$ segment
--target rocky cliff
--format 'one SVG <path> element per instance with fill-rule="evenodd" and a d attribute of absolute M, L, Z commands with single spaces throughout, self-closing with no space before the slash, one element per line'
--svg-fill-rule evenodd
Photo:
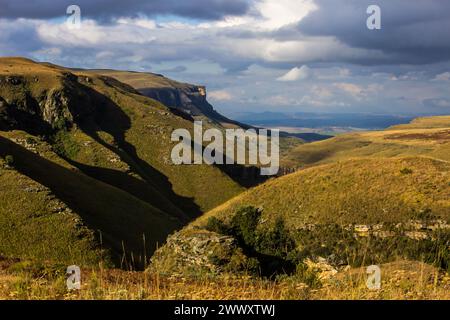
<path fill-rule="evenodd" d="M 144 95 L 160 102 L 173 110 L 177 113 L 180 112 L 195 119 L 202 120 L 207 120 L 220 126 L 227 127 L 236 127 L 249 128 L 249 126 L 227 118 L 216 111 L 213 107 L 207 100 L 207 94 L 205 86 L 191 84 L 179 82 L 165 77 L 159 74 L 124 71 L 108 70 L 84 70 L 89 72 L 93 72 L 111 77 L 129 85 Z"/>

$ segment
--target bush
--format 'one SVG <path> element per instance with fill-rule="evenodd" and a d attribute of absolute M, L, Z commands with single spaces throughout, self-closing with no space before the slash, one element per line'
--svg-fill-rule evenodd
<path fill-rule="evenodd" d="M 229 227 L 220 220 L 215 217 L 210 217 L 207 222 L 205 228 L 206 230 L 217 233 L 223 235 L 229 235 L 230 233 Z"/>
<path fill-rule="evenodd" d="M 413 170 L 409 168 L 402 168 L 400 171 L 400 173 L 405 175 L 410 174 L 414 173 L 413 172 Z"/>
<path fill-rule="evenodd" d="M 218 219 L 213 217 L 209 219 L 205 227 L 207 230 L 234 237 L 248 259 L 244 266 L 240 263 L 234 263 L 233 269 L 245 269 L 249 272 L 259 273 L 264 276 L 272 276 L 281 273 L 289 273 L 294 271 L 298 255 L 295 246 L 295 242 L 290 233 L 286 228 L 283 219 L 278 219 L 272 229 L 264 229 L 258 228 L 259 221 L 261 216 L 261 211 L 253 207 L 249 206 L 238 210 L 231 220 L 229 227 Z"/>
<path fill-rule="evenodd" d="M 4 159 L 5 160 L 5 164 L 9 167 L 13 167 L 14 163 L 14 157 L 11 155 L 6 155 Z"/>
<path fill-rule="evenodd" d="M 231 232 L 237 239 L 240 242 L 246 247 L 251 248 L 255 248 L 258 242 L 257 229 L 261 213 L 259 210 L 250 206 L 241 208 L 233 217 L 231 223 Z"/>
<path fill-rule="evenodd" d="M 73 139 L 69 132 L 65 130 L 60 130 L 53 135 L 51 139 L 52 147 L 55 152 L 60 156 L 66 158 L 72 158 L 76 157 L 80 149 L 79 145 Z"/>
<path fill-rule="evenodd" d="M 268 255 L 275 256 L 281 258 L 286 258 L 296 247 L 294 239 L 290 236 L 290 232 L 286 229 L 283 218 L 278 218 L 273 229 L 265 232 L 260 232 L 258 237 L 258 251 Z"/>

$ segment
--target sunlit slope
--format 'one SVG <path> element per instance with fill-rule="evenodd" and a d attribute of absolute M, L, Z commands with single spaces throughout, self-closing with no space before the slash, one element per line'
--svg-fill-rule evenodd
<path fill-rule="evenodd" d="M 390 129 L 396 130 L 397 129 L 420 129 L 443 128 L 449 128 L 450 126 L 450 116 L 435 116 L 431 117 L 423 117 L 417 118 L 413 120 L 408 124 L 397 125 L 395 126 L 390 127 Z"/>
<path fill-rule="evenodd" d="M 373 158 L 415 156 L 426 156 L 447 161 L 450 161 L 450 116 L 445 117 L 439 117 L 421 118 L 414 120 L 411 124 L 395 126 L 384 131 L 362 132 L 343 134 L 331 139 L 309 144 L 301 145 L 291 150 L 289 154 L 283 157 L 282 161 L 285 165 L 290 166 L 299 167 L 309 165 L 363 157 L 364 158 Z"/>
<path fill-rule="evenodd" d="M 194 223 L 204 223 L 211 215 L 228 220 L 239 207 L 251 205 L 263 209 L 263 217 L 269 221 L 279 217 L 285 217 L 287 226 L 294 228 L 310 223 L 316 224 L 325 223 L 354 224 L 395 223 L 417 218 L 423 211 L 449 221 L 450 217 L 450 163 L 444 161 L 420 157 L 350 160 L 312 167 L 280 178 L 271 180 L 242 194 L 209 212 Z"/>
<path fill-rule="evenodd" d="M 97 246 L 101 240 L 104 246 L 119 254 L 134 252 L 135 258 L 144 254 L 144 242 L 148 254 L 172 232 L 204 210 L 208 210 L 234 196 L 244 189 L 216 167 L 203 165 L 193 166 L 176 166 L 171 163 L 170 153 L 175 143 L 170 141 L 170 133 L 177 128 L 185 128 L 192 131 L 192 123 L 170 112 L 168 108 L 157 102 L 141 95 L 131 87 L 111 78 L 90 73 L 74 72 L 58 66 L 36 63 L 30 60 L 19 58 L 0 58 L 0 157 L 14 159 L 11 167 L 2 169 L 12 184 L 14 174 L 26 177 L 47 188 L 54 198 L 66 205 L 95 236 Z M 17 238 L 23 238 L 24 242 L 0 253 L 15 256 L 33 256 L 33 246 L 26 252 L 17 249 L 27 250 L 26 239 L 19 234 L 25 230 L 10 228 L 7 222 L 12 211 L 20 209 L 20 204 L 12 193 L 3 190 L 1 196 L 8 207 L 1 207 L 3 240 L 11 236 L 8 230 L 17 231 Z M 35 233 L 48 232 L 36 246 L 46 246 L 47 238 L 65 238 L 49 227 Z M 61 250 L 54 250 L 55 256 L 41 254 L 37 249 L 35 255 L 58 259 L 65 246 L 64 242 L 54 242 Z M 29 212 L 21 216 L 21 225 L 30 219 L 30 226 L 35 225 Z M 60 230 L 70 236 L 67 230 L 71 225 L 61 226 Z M 44 203 L 36 202 L 35 207 L 43 207 Z M 49 214 L 47 218 L 51 221 L 56 215 Z M 58 219 L 53 226 L 60 226 Z"/>

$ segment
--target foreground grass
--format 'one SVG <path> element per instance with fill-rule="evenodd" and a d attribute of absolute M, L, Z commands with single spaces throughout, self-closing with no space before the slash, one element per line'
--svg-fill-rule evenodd
<path fill-rule="evenodd" d="M 426 264 L 410 261 L 399 261 L 381 266 L 382 274 L 382 285 L 380 290 L 372 291 L 366 288 L 366 268 L 355 268 L 344 271 L 312 288 L 294 278 L 286 278 L 274 281 L 227 275 L 212 278 L 205 275 L 194 278 L 161 277 L 157 274 L 146 272 L 127 272 L 122 270 L 101 268 L 82 270 L 82 288 L 77 291 L 68 291 L 63 268 L 36 268 L 23 263 L 8 263 L 4 261 L 0 265 L 0 299 L 40 299 L 89 300 L 93 299 L 110 300 L 120 299 L 133 300 L 211 299 L 228 300 L 232 299 L 275 300 L 358 299 L 450 299 L 450 276 Z"/>

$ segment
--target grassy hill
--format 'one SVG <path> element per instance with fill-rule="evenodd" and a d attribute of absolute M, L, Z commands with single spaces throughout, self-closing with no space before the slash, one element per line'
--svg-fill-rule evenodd
<path fill-rule="evenodd" d="M 350 160 L 311 167 L 277 179 L 273 179 L 234 198 L 212 210 L 197 220 L 196 224 L 206 221 L 211 215 L 227 220 L 239 207 L 249 205 L 262 208 L 263 219 L 273 221 L 278 217 L 283 217 L 289 227 L 295 228 L 306 224 L 317 223 L 359 224 L 398 223 L 417 218 L 417 214 L 428 209 L 437 217 L 450 221 L 450 163 L 429 158 L 417 157 L 406 158 Z"/>
<path fill-rule="evenodd" d="M 380 131 L 345 134 L 328 140 L 300 146 L 287 155 L 291 165 L 301 168 L 297 172 L 270 180 L 241 194 L 208 212 L 169 239 L 166 245 L 155 253 L 153 267 L 162 272 L 189 274 L 193 273 L 192 264 L 214 274 L 231 268 L 235 272 L 257 272 L 264 276 L 282 273 L 298 272 L 309 259 L 322 259 L 337 268 L 341 265 L 360 266 L 366 264 L 379 264 L 400 259 L 418 260 L 436 264 L 445 270 L 449 270 L 450 258 L 448 254 L 450 211 L 450 138 L 448 117 L 419 119 L 408 126 Z M 194 262 L 184 258 L 182 253 L 194 251 L 201 252 L 202 248 L 207 259 L 203 261 L 199 258 Z M 226 237 L 228 245 L 201 247 L 195 244 L 209 239 L 210 243 L 216 243 L 216 237 Z M 169 253 L 179 247 L 176 257 Z M 236 259 L 242 262 L 236 266 Z M 306 275 L 301 271 L 301 278 Z"/>
<path fill-rule="evenodd" d="M 112 250 L 117 261 L 123 254 L 123 249 L 128 252 L 127 259 L 151 255 L 157 243 L 162 243 L 168 234 L 202 212 L 212 208 L 241 192 L 243 188 L 226 174 L 216 167 L 203 165 L 195 166 L 176 166 L 171 164 L 170 153 L 174 143 L 170 141 L 170 133 L 177 128 L 185 128 L 192 131 L 192 122 L 171 112 L 169 108 L 156 101 L 141 95 L 133 88 L 112 78 L 82 71 L 75 72 L 55 65 L 41 64 L 23 58 L 0 58 L 0 156 L 14 159 L 12 167 L 0 169 L 1 173 L 6 172 L 9 177 L 13 174 L 24 176 L 49 189 L 53 197 L 63 203 L 79 217 L 83 224 L 94 233 L 98 246 L 100 230 L 104 246 Z M 37 256 L 25 238 L 20 250 L 11 248 L 0 252 L 9 256 Z M 2 193 L 5 203 L 18 210 L 21 205 L 11 193 Z M 8 221 L 7 216 L 12 209 L 1 209 L 0 214 L 2 222 Z M 9 235 L 5 224 L 0 242 L 4 243 Z M 44 198 L 37 198 L 35 207 L 44 206 Z M 66 247 L 64 242 L 55 242 L 61 251 Z M 58 260 L 61 253 L 54 253 L 53 258 Z M 50 214 L 47 218 L 52 221 L 57 218 Z M 57 231 L 53 236 L 63 238 Z M 35 245 L 45 246 L 45 242 L 39 242 Z M 50 253 L 41 257 L 51 258 Z"/>
<path fill-rule="evenodd" d="M 262 185 L 247 191 L 214 209 L 198 220 L 205 221 L 210 216 L 230 217 L 230 212 L 243 205 L 250 205 L 263 208 L 264 217 L 271 220 L 280 215 L 286 218 L 289 226 L 295 227 L 307 223 L 362 223 L 399 222 L 414 218 L 414 214 L 429 209 L 438 216 L 448 221 L 450 215 L 450 116 L 442 116 L 416 119 L 410 124 L 397 126 L 381 131 L 362 132 L 345 134 L 323 141 L 302 145 L 295 148 L 285 157 L 297 166 L 306 168 L 284 177 L 273 179 Z"/>
<path fill-rule="evenodd" d="M 354 158 L 378 158 L 412 156 L 427 156 L 447 161 L 450 161 L 450 116 L 442 116 L 440 117 L 420 118 L 414 121 L 410 124 L 395 126 L 382 131 L 360 132 L 344 134 L 319 142 L 297 146 L 290 150 L 289 154 L 283 156 L 282 163 L 286 166 L 300 167 L 343 160 Z"/>

